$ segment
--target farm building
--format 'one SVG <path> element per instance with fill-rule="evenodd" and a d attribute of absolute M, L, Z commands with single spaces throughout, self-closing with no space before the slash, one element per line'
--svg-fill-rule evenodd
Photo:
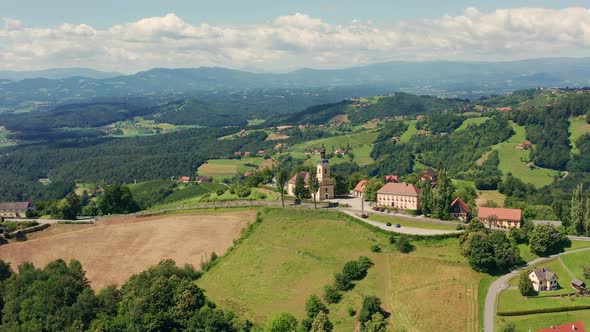
<path fill-rule="evenodd" d="M 574 278 L 571 283 L 571 286 L 575 289 L 581 292 L 584 291 L 585 291 L 586 287 L 585 283 L 582 281 L 576 278 Z"/>
<path fill-rule="evenodd" d="M 531 142 L 527 140 L 528 141 L 525 141 L 516 145 L 516 148 L 522 150 L 528 150 L 532 148 L 533 146 Z"/>
<path fill-rule="evenodd" d="M 468 221 L 469 219 L 469 207 L 462 201 L 460 197 L 457 197 L 450 205 L 451 209 L 450 214 L 452 219 L 463 221 Z"/>
<path fill-rule="evenodd" d="M 365 185 L 366 185 L 368 181 L 366 180 L 361 180 L 355 187 L 353 191 L 353 195 L 356 197 L 361 197 L 364 193 Z"/>
<path fill-rule="evenodd" d="M 521 209 L 497 208 L 480 207 L 478 213 L 478 218 L 483 222 L 494 227 L 505 228 L 520 228 L 522 221 L 522 213 Z"/>
<path fill-rule="evenodd" d="M 26 213 L 34 208 L 31 202 L 6 202 L 4 203 L 0 203 L 0 217 L 9 218 L 26 218 Z"/>
<path fill-rule="evenodd" d="M 558 287 L 558 278 L 556 274 L 552 272 L 550 268 L 544 267 L 535 269 L 529 273 L 529 278 L 532 282 L 535 291 L 547 291 L 556 290 Z"/>
<path fill-rule="evenodd" d="M 567 323 L 562 325 L 556 326 L 551 326 L 547 328 L 535 331 L 538 332 L 586 332 L 585 328 L 582 322 L 583 321 L 575 321 L 577 322 Z"/>
<path fill-rule="evenodd" d="M 191 181 L 191 177 L 189 176 L 181 176 L 177 181 L 177 183 L 187 183 Z"/>
<path fill-rule="evenodd" d="M 382 206 L 393 207 L 401 209 L 416 210 L 420 210 L 420 188 L 413 184 L 389 182 L 377 191 L 377 203 Z"/>

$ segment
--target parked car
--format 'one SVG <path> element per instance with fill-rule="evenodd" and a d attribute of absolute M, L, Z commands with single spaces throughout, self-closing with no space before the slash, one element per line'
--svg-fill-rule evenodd
<path fill-rule="evenodd" d="M 388 222 L 387 221 L 386 226 L 390 227 L 391 225 L 392 227 L 392 223 Z"/>
<path fill-rule="evenodd" d="M 401 226 L 399 223 L 395 225 L 396 228 L 400 228 Z"/>
<path fill-rule="evenodd" d="M 361 216 L 359 217 L 363 218 L 367 218 L 369 216 L 365 213 L 363 213 L 359 215 Z"/>

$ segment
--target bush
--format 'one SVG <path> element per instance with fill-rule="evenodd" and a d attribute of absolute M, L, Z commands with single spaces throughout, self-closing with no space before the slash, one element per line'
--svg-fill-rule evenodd
<path fill-rule="evenodd" d="M 407 209 L 409 210 L 405 210 L 406 213 L 413 216 L 417 216 L 420 215 L 421 211 L 417 210 L 413 210 Z"/>
<path fill-rule="evenodd" d="M 342 291 L 346 291 L 351 289 L 355 286 L 354 285 L 349 278 L 347 278 L 344 274 L 340 273 L 336 273 L 334 276 L 334 285 L 338 290 Z"/>
<path fill-rule="evenodd" d="M 554 313 L 571 311 L 586 310 L 590 309 L 590 305 L 583 305 L 579 306 L 566 306 L 558 307 L 544 308 L 527 310 L 503 311 L 496 312 L 498 316 L 517 316 L 537 314 L 544 313 Z"/>
<path fill-rule="evenodd" d="M 359 314 L 359 321 L 363 324 L 367 322 L 371 319 L 374 314 L 379 313 L 383 314 L 383 311 L 380 306 L 381 306 L 381 301 L 378 297 L 374 296 L 364 297 L 361 310 Z"/>
<path fill-rule="evenodd" d="M 329 285 L 324 287 L 324 295 L 323 297 L 326 302 L 330 304 L 338 303 L 342 299 L 342 295 L 335 286 Z"/>
<path fill-rule="evenodd" d="M 221 188 L 216 191 L 217 196 L 220 196 L 224 194 L 225 192 L 225 190 Z"/>
<path fill-rule="evenodd" d="M 350 307 L 348 307 L 347 310 L 348 315 L 351 316 L 351 317 L 356 315 L 356 310 L 354 308 Z"/>
<path fill-rule="evenodd" d="M 381 251 L 381 249 L 379 245 L 373 245 L 371 248 L 371 252 L 378 253 L 382 252 Z"/>
<path fill-rule="evenodd" d="M 394 234 L 390 234 L 389 237 L 389 243 L 391 244 L 395 244 L 396 242 L 396 240 Z"/>
<path fill-rule="evenodd" d="M 403 253 L 408 253 L 412 251 L 413 249 L 413 245 L 411 244 L 406 236 L 402 234 L 403 235 L 400 235 L 396 243 L 396 246 L 399 251 Z"/>
<path fill-rule="evenodd" d="M 328 314 L 327 313 L 329 312 L 327 307 L 326 306 L 317 295 L 312 295 L 307 299 L 306 303 L 306 307 L 307 319 L 308 317 L 311 321 L 312 320 L 321 312 Z"/>
<path fill-rule="evenodd" d="M 503 332 L 516 332 L 516 326 L 514 322 L 508 322 L 507 324 L 502 327 L 500 331 Z"/>

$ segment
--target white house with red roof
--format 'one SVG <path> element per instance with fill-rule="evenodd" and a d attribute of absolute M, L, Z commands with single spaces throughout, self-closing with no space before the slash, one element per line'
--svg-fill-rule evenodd
<path fill-rule="evenodd" d="M 409 210 L 420 210 L 420 188 L 413 184 L 389 182 L 377 191 L 377 201 L 378 205 L 383 206 Z"/>
<path fill-rule="evenodd" d="M 353 195 L 356 197 L 360 197 L 364 194 L 365 186 L 368 182 L 367 180 L 360 180 L 362 181 L 358 182 L 353 191 Z"/>
<path fill-rule="evenodd" d="M 522 223 L 522 209 L 498 208 L 480 207 L 478 211 L 478 219 L 486 224 L 494 227 L 505 228 L 520 228 Z"/>
<path fill-rule="evenodd" d="M 469 212 L 470 210 L 468 206 L 462 201 L 460 197 L 458 197 L 451 203 L 450 208 L 450 215 L 452 219 L 463 221 L 468 221 L 469 219 Z"/>
<path fill-rule="evenodd" d="M 563 324 L 564 325 L 555 326 L 551 326 L 547 328 L 535 331 L 538 332 L 586 332 L 586 330 L 582 321 L 575 321 L 575 322 Z"/>

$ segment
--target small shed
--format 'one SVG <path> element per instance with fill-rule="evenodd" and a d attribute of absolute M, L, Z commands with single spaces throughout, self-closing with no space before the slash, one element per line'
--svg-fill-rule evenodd
<path fill-rule="evenodd" d="M 571 286 L 575 289 L 581 292 L 585 290 L 586 288 L 586 286 L 584 282 L 576 278 L 574 278 L 571 283 Z"/>

